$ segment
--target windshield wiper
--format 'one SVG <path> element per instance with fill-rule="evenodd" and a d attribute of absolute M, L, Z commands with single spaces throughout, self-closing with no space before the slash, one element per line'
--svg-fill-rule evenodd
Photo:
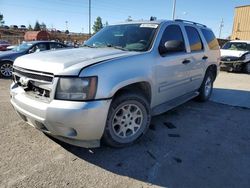
<path fill-rule="evenodd" d="M 97 47 L 85 44 L 84 43 L 83 47 L 96 48 L 97 48 Z"/>
<path fill-rule="evenodd" d="M 117 49 L 124 51 L 128 51 L 128 50 L 122 47 L 113 45 L 108 43 L 106 43 L 106 47 Z"/>

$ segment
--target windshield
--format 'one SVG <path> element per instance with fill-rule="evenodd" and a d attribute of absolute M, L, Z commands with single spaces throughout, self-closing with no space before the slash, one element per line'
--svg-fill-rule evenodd
<path fill-rule="evenodd" d="M 33 44 L 29 43 L 24 43 L 12 49 L 12 51 L 19 52 L 21 52 L 29 49 Z"/>
<path fill-rule="evenodd" d="M 123 50 L 130 51 L 145 51 L 149 50 L 150 47 L 152 42 L 157 28 L 158 28 L 158 24 L 127 24 L 123 25 L 107 26 L 97 33 L 87 41 L 84 43 L 84 47 L 85 46 L 96 48 L 111 47 Z"/>
<path fill-rule="evenodd" d="M 225 44 L 222 48 L 223 49 L 229 50 L 242 51 L 250 51 L 250 44 L 245 43 L 241 42 L 229 42 Z"/>

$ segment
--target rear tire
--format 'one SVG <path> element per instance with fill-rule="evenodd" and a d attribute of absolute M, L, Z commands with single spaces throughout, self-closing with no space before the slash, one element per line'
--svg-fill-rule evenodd
<path fill-rule="evenodd" d="M 149 126 L 151 118 L 150 107 L 149 103 L 144 96 L 138 93 L 126 93 L 128 94 L 123 94 L 115 98 L 110 107 L 103 136 L 102 141 L 103 139 L 104 143 L 112 147 L 125 147 L 132 144 L 138 140 L 143 134 L 145 134 Z"/>
<path fill-rule="evenodd" d="M 214 78 L 212 71 L 207 71 L 205 75 L 204 79 L 200 88 L 199 89 L 199 93 L 198 98 L 197 96 L 198 101 L 203 102 L 207 101 L 207 99 L 208 101 L 211 95 L 213 90 L 213 86 Z"/>
<path fill-rule="evenodd" d="M 244 69 L 245 67 L 245 72 L 248 74 L 250 74 L 250 62 L 246 63 Z"/>
<path fill-rule="evenodd" d="M 13 63 L 11 62 L 1 62 L 0 65 L 0 77 L 5 78 L 10 78 L 12 75 L 13 67 Z"/>

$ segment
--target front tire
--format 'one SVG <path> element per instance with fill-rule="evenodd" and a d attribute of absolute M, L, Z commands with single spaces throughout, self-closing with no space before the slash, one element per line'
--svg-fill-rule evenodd
<path fill-rule="evenodd" d="M 5 78 L 10 78 L 12 76 L 13 66 L 11 62 L 4 62 L 0 63 L 0 77 Z"/>
<path fill-rule="evenodd" d="M 123 94 L 115 98 L 110 107 L 106 124 L 105 130 L 103 135 L 103 139 L 104 143 L 112 147 L 124 147 L 132 144 L 138 140 L 143 134 L 145 134 L 149 126 L 151 118 L 150 107 L 149 103 L 144 96 L 136 93 L 126 93 L 128 94 Z"/>
<path fill-rule="evenodd" d="M 203 102 L 208 101 L 211 96 L 213 89 L 213 87 L 214 77 L 211 71 L 207 71 L 205 75 L 204 79 L 201 86 L 199 90 L 199 94 L 197 98 L 199 100 L 197 101 Z"/>

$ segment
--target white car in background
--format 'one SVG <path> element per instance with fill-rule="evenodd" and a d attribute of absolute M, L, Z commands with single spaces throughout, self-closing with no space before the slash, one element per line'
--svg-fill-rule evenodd
<path fill-rule="evenodd" d="M 248 73 L 250 73 L 250 41 L 246 41 L 237 40 L 228 42 L 222 47 L 221 52 L 221 67 L 222 69 L 226 69 L 228 71 L 242 71 Z"/>

